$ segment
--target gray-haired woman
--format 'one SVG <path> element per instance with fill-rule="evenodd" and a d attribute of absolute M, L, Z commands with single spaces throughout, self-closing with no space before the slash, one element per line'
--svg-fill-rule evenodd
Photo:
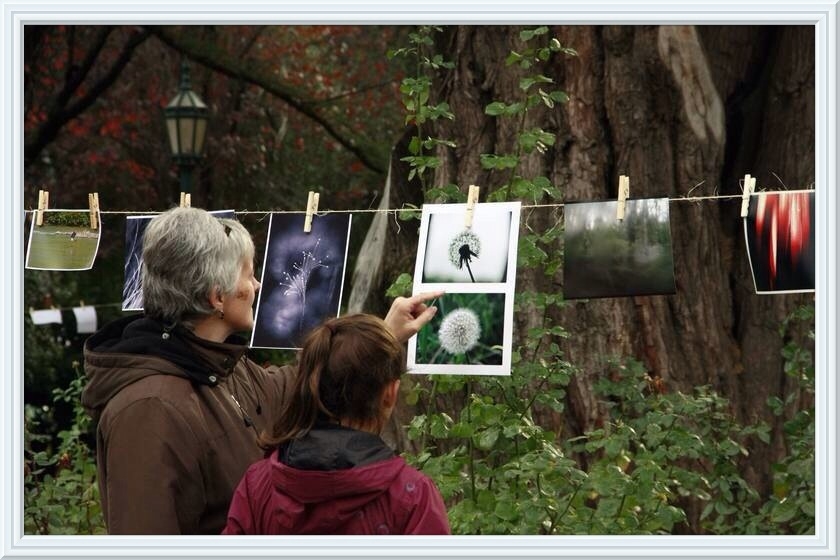
<path fill-rule="evenodd" d="M 254 244 L 247 230 L 235 220 L 219 219 L 201 209 L 175 208 L 152 219 L 144 235 L 142 282 L 145 313 L 116 320 L 89 338 L 85 346 L 85 370 L 89 379 L 81 400 L 97 423 L 97 467 L 102 506 L 109 534 L 217 534 L 223 529 L 233 491 L 248 466 L 263 456 L 255 438 L 268 427 L 286 400 L 286 388 L 296 371 L 290 366 L 263 368 L 246 358 L 247 342 L 233 333 L 253 328 L 253 303 L 260 286 L 253 273 Z M 436 310 L 423 302 L 440 294 L 430 293 L 395 300 L 385 320 L 397 338 L 404 342 L 430 320 Z"/>

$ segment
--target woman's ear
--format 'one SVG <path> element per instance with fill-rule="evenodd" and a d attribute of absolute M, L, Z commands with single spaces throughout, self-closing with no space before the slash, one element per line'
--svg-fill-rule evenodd
<path fill-rule="evenodd" d="M 209 303 L 213 309 L 220 310 L 223 306 L 223 298 L 220 290 L 218 286 L 214 286 L 211 290 L 208 296 Z"/>
<path fill-rule="evenodd" d="M 384 387 L 381 400 L 382 408 L 389 411 L 393 409 L 396 406 L 399 395 L 400 380 L 396 379 L 388 384 Z"/>

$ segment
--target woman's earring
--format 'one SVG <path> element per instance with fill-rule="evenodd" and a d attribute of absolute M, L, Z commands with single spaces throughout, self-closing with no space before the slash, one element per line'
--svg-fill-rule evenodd
<path fill-rule="evenodd" d="M 222 320 L 224 320 L 224 312 L 223 310 L 219 310 L 219 318 Z"/>

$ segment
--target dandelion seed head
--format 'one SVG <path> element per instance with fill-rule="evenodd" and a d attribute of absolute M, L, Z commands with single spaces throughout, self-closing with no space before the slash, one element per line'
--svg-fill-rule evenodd
<path fill-rule="evenodd" d="M 470 230 L 464 230 L 455 236 L 450 243 L 449 248 L 449 260 L 455 267 L 459 267 L 460 261 L 460 255 L 459 250 L 464 245 L 468 245 L 470 249 L 475 256 L 480 256 L 481 244 L 479 237 Z"/>
<path fill-rule="evenodd" d="M 480 323 L 477 314 L 472 310 L 465 308 L 459 308 L 446 315 L 443 319 L 438 333 L 438 337 L 442 348 L 452 354 L 463 354 L 475 346 L 478 342 L 480 335 Z"/>

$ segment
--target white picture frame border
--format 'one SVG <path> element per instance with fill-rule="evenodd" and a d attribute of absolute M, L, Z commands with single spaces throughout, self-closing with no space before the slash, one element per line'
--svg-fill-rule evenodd
<path fill-rule="evenodd" d="M 502 356 L 502 363 L 498 365 L 476 364 L 428 364 L 418 363 L 416 359 L 418 339 L 418 335 L 413 336 L 408 340 L 407 363 L 408 374 L 482 375 L 491 375 L 507 376 L 511 374 L 513 315 L 520 218 L 521 218 L 521 201 L 505 202 L 477 203 L 474 208 L 473 221 L 492 214 L 510 213 L 507 253 L 507 261 L 504 282 L 423 282 L 423 271 L 427 255 L 427 243 L 432 216 L 449 217 L 454 221 L 463 223 L 466 217 L 467 205 L 463 203 L 441 204 L 424 204 L 422 208 L 420 229 L 413 281 L 413 293 L 444 291 L 448 294 L 467 293 L 500 294 L 504 295 Z M 492 247 L 483 247 L 481 252 L 492 250 Z"/>

